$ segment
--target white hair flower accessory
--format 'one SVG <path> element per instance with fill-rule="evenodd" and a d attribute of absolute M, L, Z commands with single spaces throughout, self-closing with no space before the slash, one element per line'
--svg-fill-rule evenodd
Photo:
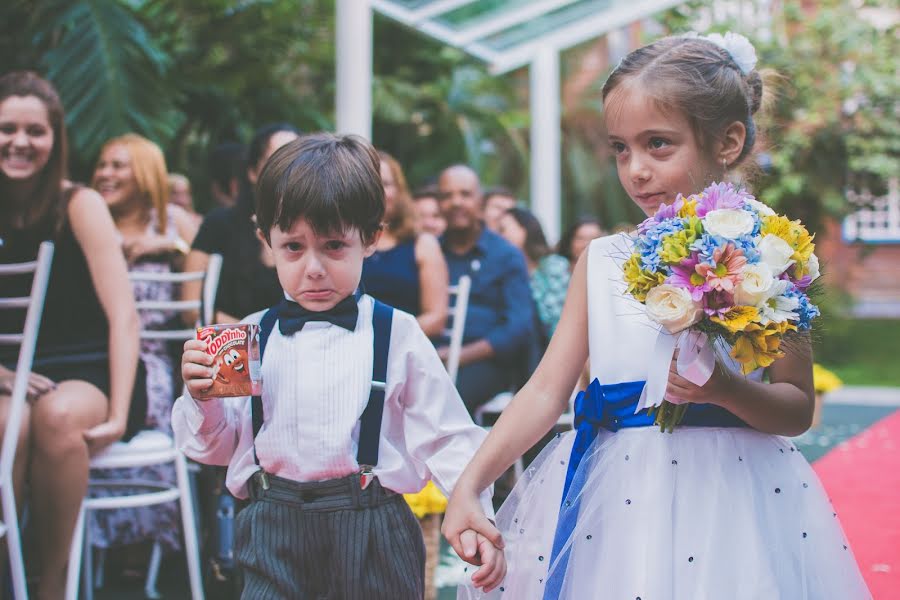
<path fill-rule="evenodd" d="M 695 32 L 690 32 L 682 37 L 702 39 L 710 42 L 722 48 L 728 53 L 744 75 L 749 74 L 755 67 L 758 59 L 755 49 L 751 42 L 744 36 L 740 34 L 732 32 L 728 32 L 724 34 L 713 33 L 705 36 L 700 35 Z"/>

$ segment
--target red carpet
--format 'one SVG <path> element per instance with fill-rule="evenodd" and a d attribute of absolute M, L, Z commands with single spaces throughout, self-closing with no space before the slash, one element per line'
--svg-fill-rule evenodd
<path fill-rule="evenodd" d="M 875 600 L 900 600 L 900 411 L 897 411 L 835 448 L 813 465 L 822 481 L 837 511 L 861 569 Z"/>

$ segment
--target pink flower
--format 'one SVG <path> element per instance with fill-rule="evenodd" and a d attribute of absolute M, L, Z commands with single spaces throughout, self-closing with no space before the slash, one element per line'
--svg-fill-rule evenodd
<path fill-rule="evenodd" d="M 699 195 L 699 199 L 696 210 L 698 217 L 702 219 L 709 212 L 713 210 L 726 209 L 741 209 L 744 205 L 745 198 L 750 197 L 746 192 L 739 191 L 730 183 L 714 183 L 708 187 Z"/>
<path fill-rule="evenodd" d="M 741 279 L 741 272 L 747 261 L 742 251 L 736 248 L 732 242 L 714 251 L 713 258 L 714 264 L 700 263 L 695 267 L 696 272 L 703 277 L 711 289 L 732 293 Z"/>
<path fill-rule="evenodd" d="M 729 293 L 721 291 L 714 291 L 705 295 L 703 299 L 703 309 L 706 314 L 711 317 L 715 316 L 720 317 L 724 317 L 734 306 L 734 302 L 733 295 Z"/>
<path fill-rule="evenodd" d="M 694 301 L 699 301 L 703 299 L 704 294 L 712 290 L 706 278 L 697 271 L 697 267 L 699 263 L 699 253 L 695 252 L 679 265 L 672 266 L 672 273 L 667 280 L 667 283 L 684 288 L 690 292 L 691 296 Z"/>
<path fill-rule="evenodd" d="M 654 216 L 654 220 L 661 221 L 677 217 L 678 216 L 678 212 L 684 204 L 685 200 L 683 196 L 679 193 L 673 203 L 669 204 L 661 204 Z"/>

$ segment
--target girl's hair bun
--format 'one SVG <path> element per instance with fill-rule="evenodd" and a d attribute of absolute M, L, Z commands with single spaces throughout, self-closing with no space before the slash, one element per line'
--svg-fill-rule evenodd
<path fill-rule="evenodd" d="M 749 90 L 749 97 L 750 113 L 755 114 L 759 109 L 761 105 L 763 94 L 763 81 L 758 71 L 754 70 L 747 74 L 746 79 Z"/>

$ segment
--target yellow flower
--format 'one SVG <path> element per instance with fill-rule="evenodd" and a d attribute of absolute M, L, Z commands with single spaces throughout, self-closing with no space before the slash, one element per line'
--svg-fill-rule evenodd
<path fill-rule="evenodd" d="M 420 492 L 413 494 L 404 494 L 404 498 L 417 518 L 421 518 L 429 514 L 437 514 L 445 512 L 447 505 L 447 499 L 430 480 Z"/>
<path fill-rule="evenodd" d="M 814 363 L 813 370 L 814 388 L 817 393 L 827 393 L 843 386 L 843 382 L 836 374 L 817 363 Z"/>
<path fill-rule="evenodd" d="M 814 236 L 809 233 L 799 220 L 792 221 L 781 215 L 773 215 L 762 218 L 761 233 L 775 235 L 783 239 L 795 250 L 791 258 L 796 261 L 795 273 L 798 278 L 805 275 L 806 266 L 816 246 L 813 242 Z"/>
<path fill-rule="evenodd" d="M 746 375 L 759 368 L 764 368 L 769 366 L 777 359 L 785 355 L 780 349 L 781 342 L 787 331 L 796 331 L 796 326 L 787 321 L 780 323 L 770 322 L 764 326 L 757 323 L 750 323 L 738 337 L 730 354 L 741 364 L 742 372 Z"/>
<path fill-rule="evenodd" d="M 634 253 L 625 263 L 623 267 L 624 271 L 625 281 L 628 285 L 627 292 L 632 295 L 641 302 L 645 302 L 648 291 L 665 281 L 665 275 L 662 273 L 652 273 L 641 268 L 640 256 Z"/>
<path fill-rule="evenodd" d="M 671 264 L 679 264 L 691 254 L 690 246 L 703 234 L 703 229 L 701 221 L 695 216 L 688 218 L 683 230 L 667 235 L 662 242 L 662 248 L 659 254 L 662 261 Z"/>
<path fill-rule="evenodd" d="M 724 327 L 731 333 L 737 333 L 745 331 L 750 325 L 759 319 L 759 312 L 757 308 L 752 306 L 735 306 L 722 317 L 715 316 L 711 317 L 712 321 Z"/>
<path fill-rule="evenodd" d="M 693 195 L 685 199 L 683 205 L 678 211 L 678 216 L 683 217 L 696 217 L 696 208 L 698 201 L 697 196 Z"/>

